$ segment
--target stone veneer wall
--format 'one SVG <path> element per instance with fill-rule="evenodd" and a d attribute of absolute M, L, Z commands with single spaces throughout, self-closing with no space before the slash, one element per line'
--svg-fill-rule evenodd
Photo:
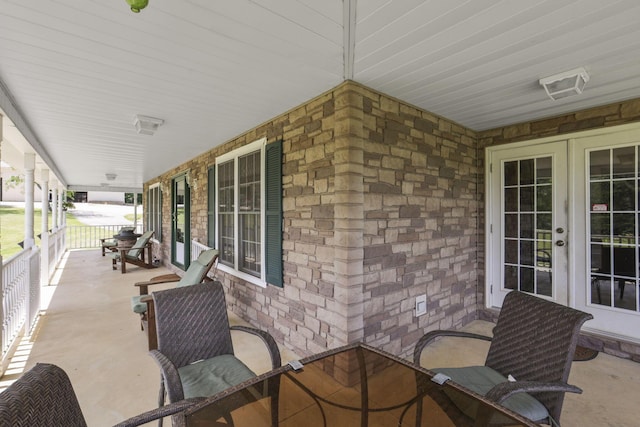
<path fill-rule="evenodd" d="M 485 148 L 492 146 L 553 136 L 630 123 L 640 121 L 640 99 L 612 104 L 551 118 L 484 131 L 477 134 L 478 144 L 478 167 L 480 171 L 484 171 L 485 163 Z M 581 335 L 581 344 L 616 356 L 640 361 L 640 345 L 586 334 Z M 485 190 L 484 173 L 478 175 L 479 198 L 482 202 L 480 210 L 479 243 L 479 261 L 480 265 L 479 290 L 483 293 L 479 298 L 480 303 L 484 302 L 484 222 L 484 194 Z M 479 304 L 479 318 L 495 321 L 498 315 L 497 311 L 484 309 L 484 304 Z"/>
<path fill-rule="evenodd" d="M 632 122 L 640 120 L 640 100 L 632 100 L 552 118 L 476 133 L 456 124 L 352 82 L 346 82 L 332 90 L 146 183 L 144 188 L 160 180 L 163 190 L 163 242 L 157 253 L 170 269 L 170 178 L 189 170 L 191 177 L 191 238 L 207 242 L 207 171 L 217 156 L 265 136 L 270 141 L 283 138 L 284 288 L 251 286 L 228 274 L 223 277 L 229 307 L 254 325 L 270 331 L 278 341 L 304 356 L 355 341 L 363 341 L 399 355 L 408 356 L 419 336 L 429 329 L 457 328 L 478 317 L 494 321 L 498 313 L 484 308 L 484 147 Z M 582 343 L 619 356 L 640 360 L 640 346 L 585 336 Z M 428 314 L 415 319 L 413 311 L 415 296 L 426 293 L 428 297 Z"/>
<path fill-rule="evenodd" d="M 145 188 L 159 181 L 163 189 L 163 241 L 160 249 L 163 261 L 170 269 L 170 198 L 171 178 L 189 170 L 191 186 L 191 237 L 207 242 L 207 169 L 215 163 L 215 157 L 262 137 L 272 141 L 283 138 L 284 289 L 270 286 L 264 289 L 244 282 L 231 275 L 222 274 L 230 309 L 255 325 L 270 331 L 278 341 L 302 355 L 314 353 L 355 341 L 364 341 L 397 354 L 409 355 L 416 340 L 427 329 L 458 327 L 475 318 L 477 283 L 476 239 L 478 215 L 476 153 L 474 133 L 446 120 L 397 101 L 352 82 L 345 82 L 334 89 L 231 140 L 145 184 Z M 415 296 L 427 293 L 429 315 L 415 318 L 413 313 Z"/>

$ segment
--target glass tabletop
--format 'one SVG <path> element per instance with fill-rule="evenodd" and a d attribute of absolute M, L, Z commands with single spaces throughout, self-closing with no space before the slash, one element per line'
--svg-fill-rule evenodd
<path fill-rule="evenodd" d="M 442 386 L 432 381 L 433 373 L 413 365 L 404 360 L 362 344 L 353 344 L 301 360 L 303 368 L 298 371 L 286 366 L 270 372 L 205 400 L 187 411 L 184 415 L 187 427 L 213 426 L 262 427 L 274 426 L 295 427 L 412 426 L 484 426 L 496 424 L 514 426 L 535 426 L 537 425 L 449 381 Z M 473 417 L 466 416 L 462 409 Z"/>

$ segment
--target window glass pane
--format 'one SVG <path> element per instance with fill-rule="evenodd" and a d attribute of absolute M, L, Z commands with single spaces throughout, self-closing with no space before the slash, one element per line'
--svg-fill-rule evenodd
<path fill-rule="evenodd" d="M 521 160 L 520 163 L 520 182 L 519 180 L 520 185 L 526 185 L 534 183 L 534 159 L 528 159 L 526 160 Z"/>
<path fill-rule="evenodd" d="M 544 158 L 538 158 L 536 162 L 536 182 L 539 184 L 551 183 L 552 175 L 551 176 L 552 170 L 552 157 L 546 157 Z"/>
<path fill-rule="evenodd" d="M 534 274 L 535 272 L 533 268 L 520 267 L 520 290 L 525 292 L 534 293 Z"/>
<path fill-rule="evenodd" d="M 504 180 L 506 186 L 512 186 L 518 184 L 518 162 L 516 161 L 504 162 Z"/>
<path fill-rule="evenodd" d="M 534 241 L 520 241 L 520 264 L 523 265 L 534 266 Z"/>
<path fill-rule="evenodd" d="M 239 178 L 239 197 L 240 201 L 239 210 L 240 243 L 239 266 L 240 270 L 259 277 L 261 270 L 260 257 L 261 259 L 260 240 L 261 233 L 260 226 L 260 178 L 261 174 L 260 167 L 260 152 L 255 152 L 238 158 Z"/>
<path fill-rule="evenodd" d="M 534 187 L 520 187 L 520 211 L 530 212 L 533 211 L 534 203 Z"/>
<path fill-rule="evenodd" d="M 505 212 L 517 212 L 518 208 L 518 188 L 504 188 L 504 194 Z"/>
<path fill-rule="evenodd" d="M 234 266 L 235 257 L 234 218 L 234 161 L 228 161 L 218 166 L 218 239 L 218 249 L 220 250 L 219 261 L 227 265 Z"/>
<path fill-rule="evenodd" d="M 635 186 L 635 179 L 633 180 L 622 180 L 613 182 L 613 210 L 618 211 L 633 211 L 635 208 L 635 204 L 636 194 L 634 186 Z"/>
<path fill-rule="evenodd" d="M 636 251 L 636 247 L 614 247 L 613 258 L 614 268 L 613 274 L 616 276 L 635 277 L 637 273 Z"/>
<path fill-rule="evenodd" d="M 538 212 L 543 211 L 552 212 L 552 189 L 551 185 L 541 185 L 537 186 L 536 205 L 537 209 L 535 210 Z"/>
<path fill-rule="evenodd" d="M 610 179 L 610 150 L 606 150 L 592 151 L 589 156 L 590 156 L 590 177 L 592 180 L 599 179 Z"/>
<path fill-rule="evenodd" d="M 590 202 L 591 210 L 596 210 L 600 211 L 605 210 L 609 210 L 610 202 L 610 181 L 597 181 L 590 183 Z"/>
<path fill-rule="evenodd" d="M 537 237 L 551 240 L 552 222 L 552 218 L 551 214 L 536 214 L 537 228 Z"/>
<path fill-rule="evenodd" d="M 612 150 L 613 174 L 613 178 L 622 178 L 635 177 L 635 147 L 631 147 L 617 148 Z"/>
<path fill-rule="evenodd" d="M 523 238 L 534 239 L 534 214 L 520 214 L 520 237 Z"/>
<path fill-rule="evenodd" d="M 596 242 L 601 242 L 609 240 L 610 225 L 610 213 L 591 213 L 591 241 Z"/>
<path fill-rule="evenodd" d="M 629 213 L 631 214 L 613 214 L 613 226 L 612 235 L 614 243 L 631 244 L 635 244 L 635 214 Z"/>
<path fill-rule="evenodd" d="M 537 294 L 552 297 L 551 276 L 551 271 L 536 270 L 536 276 Z"/>
<path fill-rule="evenodd" d="M 518 263 L 518 240 L 506 239 L 505 242 L 505 263 L 516 264 Z"/>
<path fill-rule="evenodd" d="M 611 291 L 611 281 L 607 278 L 599 276 L 593 276 L 592 279 L 591 290 L 592 288 L 591 297 L 591 303 L 596 304 L 607 306 L 611 306 L 611 299 L 610 295 Z"/>
<path fill-rule="evenodd" d="M 505 288 L 515 290 L 513 289 L 518 289 L 518 267 L 516 266 L 505 265 L 504 270 L 504 276 Z"/>
<path fill-rule="evenodd" d="M 638 309 L 636 305 L 637 298 L 636 293 L 638 288 L 636 285 L 635 280 L 619 280 L 616 284 L 614 290 L 615 298 L 614 307 L 637 311 Z"/>
<path fill-rule="evenodd" d="M 504 233 L 505 237 L 515 238 L 519 237 L 518 220 L 518 214 L 506 214 L 505 217 L 505 231 Z"/>

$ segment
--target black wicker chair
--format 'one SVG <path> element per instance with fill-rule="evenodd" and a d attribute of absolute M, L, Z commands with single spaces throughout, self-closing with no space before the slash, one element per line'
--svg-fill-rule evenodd
<path fill-rule="evenodd" d="M 223 285 L 218 282 L 208 282 L 195 286 L 187 286 L 152 293 L 155 305 L 158 349 L 149 352 L 158 364 L 162 372 L 159 399 L 159 405 L 163 406 L 165 399 L 165 392 L 170 402 L 176 402 L 185 399 L 210 396 L 255 376 L 253 372 L 235 356 L 231 336 L 231 330 L 247 332 L 256 335 L 262 339 L 269 351 L 273 369 L 281 366 L 280 354 L 276 343 L 269 333 L 253 328 L 241 326 L 230 326 L 229 323 Z"/>
<path fill-rule="evenodd" d="M 54 426 L 77 427 L 86 427 L 87 425 L 70 381 L 66 373 L 57 365 L 39 363 L 23 375 L 0 394 L 0 426 L 23 427 L 47 427 Z M 190 401 L 182 401 L 138 415 L 116 425 L 119 427 L 134 427 L 178 413 L 186 409 L 199 400 L 195 399 Z"/>
<path fill-rule="evenodd" d="M 418 341 L 414 350 L 414 363 L 420 364 L 421 354 L 426 345 L 438 337 L 447 336 L 472 338 L 492 341 L 484 366 L 432 369 L 450 377 L 454 381 L 537 422 L 544 422 L 558 426 L 565 392 L 582 393 L 581 389 L 567 383 L 580 329 L 584 322 L 594 317 L 586 313 L 521 292 L 511 291 L 505 298 L 492 338 L 477 334 L 454 331 L 435 331 L 427 333 Z M 474 418 L 476 408 L 466 408 L 467 415 Z M 464 402 L 459 402 L 462 410 Z"/>

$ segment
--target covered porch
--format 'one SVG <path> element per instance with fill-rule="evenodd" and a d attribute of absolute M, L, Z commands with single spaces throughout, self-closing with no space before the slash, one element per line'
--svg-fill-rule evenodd
<path fill-rule="evenodd" d="M 156 406 L 159 371 L 152 359 L 147 355 L 146 338 L 139 326 L 139 319 L 130 309 L 129 300 L 134 291 L 132 284 L 169 271 L 161 268 L 151 271 L 133 267 L 124 275 L 112 270 L 109 262 L 100 256 L 100 250 L 73 250 L 66 253 L 51 284 L 43 288 L 43 311 L 31 336 L 22 340 L 5 375 L 0 381 L 0 388 L 5 388 L 25 371 L 39 362 L 53 363 L 62 367 L 69 375 L 88 423 L 92 426 L 108 426 Z M 583 395 L 567 395 L 562 418 L 563 426 L 604 425 L 630 426 L 636 423 L 636 411 L 629 398 L 640 394 L 640 364 L 601 353 L 594 360 L 574 362 L 569 382 L 583 388 Z M 464 349 L 455 341 L 437 342 L 423 357 L 423 365 L 428 367 L 482 364 L 487 343 L 465 343 Z M 234 336 L 234 344 L 239 355 L 257 372 L 269 370 L 269 357 L 258 341 L 249 338 L 240 340 Z M 491 330 L 491 322 L 474 321 L 464 329 L 485 333 Z M 283 364 L 297 357 L 294 353 L 281 347 Z M 232 314 L 231 323 L 245 322 Z"/>

